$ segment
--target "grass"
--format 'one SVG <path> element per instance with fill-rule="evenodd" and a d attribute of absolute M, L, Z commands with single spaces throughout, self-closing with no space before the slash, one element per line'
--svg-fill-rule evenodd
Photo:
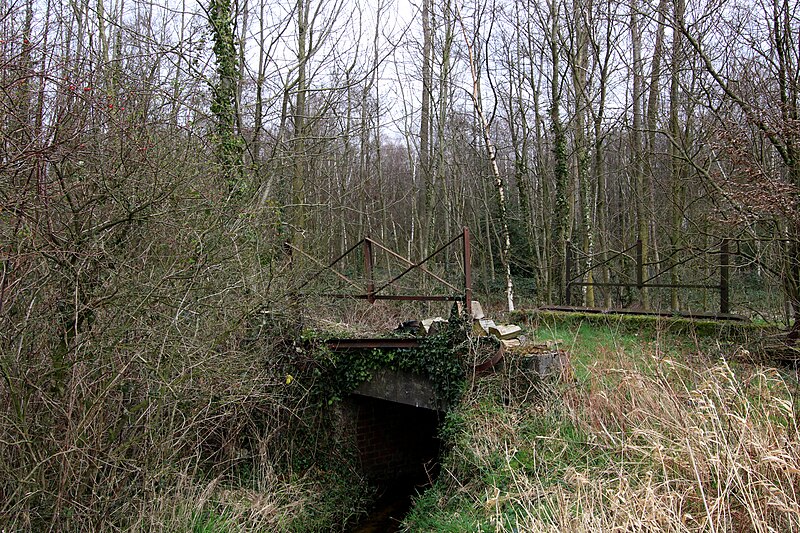
<path fill-rule="evenodd" d="M 362 513 L 368 502 L 368 491 L 364 482 L 345 468 L 324 470 L 315 467 L 304 470 L 301 474 L 287 476 L 284 472 L 263 463 L 257 470 L 257 478 L 248 480 L 228 479 L 221 476 L 199 483 L 197 477 L 183 476 L 183 483 L 174 485 L 157 495 L 143 513 L 125 528 L 129 531 L 186 531 L 194 533 L 285 532 L 302 533 L 335 531 L 354 521 Z"/>
<path fill-rule="evenodd" d="M 423 495 L 406 521 L 408 531 L 674 531 L 678 532 L 767 531 L 800 531 L 800 432 L 797 425 L 797 378 L 790 372 L 740 361 L 738 346 L 713 336 L 680 336 L 664 329 L 635 327 L 624 323 L 589 324 L 583 321 L 562 324 L 549 323 L 527 332 L 538 340 L 560 340 L 560 346 L 570 353 L 571 371 L 556 383 L 524 382 L 510 370 L 475 382 L 448 430 L 453 447 L 443 464 L 442 474 L 433 488 Z"/>
<path fill-rule="evenodd" d="M 624 315 L 543 311 L 536 309 L 523 309 L 508 314 L 508 319 L 519 323 L 523 323 L 533 328 L 573 327 L 580 324 L 587 324 L 599 327 L 608 327 L 614 330 L 634 332 L 667 333 L 691 337 L 723 337 L 731 340 L 744 338 L 761 332 L 765 329 L 776 330 L 782 326 L 778 323 L 737 321 L 719 321 L 707 319 L 689 319 L 676 316 L 670 317 L 639 315 Z"/>
<path fill-rule="evenodd" d="M 314 380 L 301 374 L 290 384 L 285 379 L 295 354 L 269 350 L 247 351 L 238 346 L 223 354 L 201 355 L 189 366 L 181 356 L 153 363 L 143 357 L 126 359 L 116 354 L 77 365 L 69 377 L 70 392 L 62 402 L 62 394 L 40 386 L 38 396 L 29 394 L 38 374 L 46 384 L 47 365 L 29 358 L 10 365 L 7 355 L 0 359 L 5 388 L 0 387 L 3 409 L 0 418 L 0 528 L 9 531 L 167 531 L 223 532 L 258 531 L 327 532 L 352 520 L 365 509 L 372 491 L 357 470 L 348 444 L 331 430 L 334 417 L 309 399 Z M 27 382 L 16 378 L 8 369 L 24 368 L 32 376 Z"/>

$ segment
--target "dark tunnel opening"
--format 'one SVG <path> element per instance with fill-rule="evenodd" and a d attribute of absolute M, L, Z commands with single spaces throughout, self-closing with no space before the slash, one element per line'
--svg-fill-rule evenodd
<path fill-rule="evenodd" d="M 352 533 L 387 532 L 398 531 L 401 521 L 410 508 L 413 498 L 431 484 L 439 473 L 439 457 L 443 447 L 438 435 L 444 412 L 364 396 L 354 395 L 348 400 L 354 416 L 355 440 L 363 473 L 377 489 L 377 497 L 370 514 L 348 531 Z"/>

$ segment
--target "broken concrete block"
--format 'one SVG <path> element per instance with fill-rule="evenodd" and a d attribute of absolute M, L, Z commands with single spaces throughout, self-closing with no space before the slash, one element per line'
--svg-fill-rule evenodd
<path fill-rule="evenodd" d="M 490 328 L 497 327 L 494 321 L 490 319 L 482 318 L 484 319 L 477 319 L 473 321 L 473 334 L 478 337 L 487 336 L 489 335 Z"/>
<path fill-rule="evenodd" d="M 512 339 L 518 337 L 522 332 L 522 328 L 516 325 L 496 325 L 492 327 L 489 327 L 489 334 L 493 335 L 501 339 Z"/>
<path fill-rule="evenodd" d="M 481 305 L 478 301 L 474 300 L 471 302 L 472 316 L 473 319 L 481 319 L 485 318 L 485 315 Z"/>
<path fill-rule="evenodd" d="M 507 350 L 519 347 L 522 343 L 520 339 L 515 338 L 513 339 L 501 339 L 500 341 L 501 343 Z"/>
<path fill-rule="evenodd" d="M 422 326 L 419 320 L 408 320 L 399 324 L 394 330 L 395 333 L 416 334 L 421 330 Z"/>
<path fill-rule="evenodd" d="M 475 300 L 471 300 L 471 314 L 473 320 L 479 320 L 485 318 L 485 314 L 480 303 Z M 464 313 L 464 306 L 463 302 L 457 302 L 457 309 L 460 315 Z"/>
<path fill-rule="evenodd" d="M 436 317 L 422 320 L 421 325 L 420 333 L 427 335 L 432 335 L 442 331 L 443 324 L 447 324 L 448 320 L 438 316 Z"/>
<path fill-rule="evenodd" d="M 542 378 L 552 377 L 556 377 L 561 374 L 563 366 L 562 356 L 560 352 L 556 351 L 550 351 L 545 353 L 525 355 L 523 366 L 528 371 Z"/>

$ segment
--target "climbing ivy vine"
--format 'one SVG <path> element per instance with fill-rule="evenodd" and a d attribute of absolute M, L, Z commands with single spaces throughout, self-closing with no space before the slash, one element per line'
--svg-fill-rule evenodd
<path fill-rule="evenodd" d="M 216 79 L 211 82 L 212 99 L 211 110 L 216 122 L 215 141 L 217 161 L 221 166 L 227 180 L 231 192 L 240 192 L 243 182 L 242 158 L 243 154 L 243 141 L 236 133 L 236 96 L 238 76 L 238 63 L 230 0 L 210 0 L 208 15 L 214 44 L 213 49 L 216 65 Z"/>
<path fill-rule="evenodd" d="M 443 403 L 452 405 L 457 402 L 463 391 L 466 379 L 467 371 L 465 355 L 468 349 L 467 336 L 468 321 L 453 312 L 444 331 L 422 338 L 418 347 L 411 349 L 375 349 L 355 350 L 334 353 L 320 345 L 316 347 L 317 361 L 322 363 L 316 370 L 318 376 L 316 394 L 320 401 L 330 404 L 343 398 L 371 378 L 372 372 L 381 369 L 409 372 L 429 378 L 434 384 L 437 395 Z"/>

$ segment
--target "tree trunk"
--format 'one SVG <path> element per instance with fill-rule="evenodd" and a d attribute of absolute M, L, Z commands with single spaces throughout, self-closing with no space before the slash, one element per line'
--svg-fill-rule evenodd
<path fill-rule="evenodd" d="M 308 113 L 307 108 L 307 71 L 309 18 L 310 0 L 297 0 L 297 27 L 298 33 L 297 40 L 298 50 L 297 55 L 298 67 L 294 116 L 293 115 L 294 126 L 293 151 L 294 165 L 291 188 L 294 213 L 293 222 L 293 240 L 298 247 L 300 242 L 297 238 L 305 230 L 306 222 L 305 201 L 306 203 L 305 184 L 308 178 L 307 173 L 306 121 Z"/>
<path fill-rule="evenodd" d="M 584 295 L 586 306 L 595 307 L 594 288 L 591 284 L 593 280 L 594 225 L 592 188 L 589 177 L 589 158 L 586 135 L 586 119 L 589 103 L 587 82 L 588 62 L 588 28 L 586 28 L 582 0 L 573 0 L 574 27 L 572 40 L 574 48 L 571 54 L 571 67 L 573 88 L 575 95 L 575 108 L 574 131 L 576 160 L 577 182 L 580 189 L 581 200 L 583 249 L 586 259 L 583 269 L 587 272 Z"/>
<path fill-rule="evenodd" d="M 646 266 L 649 256 L 649 228 L 648 217 L 649 209 L 646 203 L 646 198 L 649 194 L 649 189 L 646 185 L 646 179 L 643 164 L 643 147 L 642 142 L 643 116 L 643 62 L 641 56 L 641 36 L 638 19 L 638 0 L 631 0 L 630 25 L 633 61 L 632 69 L 633 85 L 633 115 L 631 156 L 636 210 L 636 219 L 637 237 L 642 243 L 642 261 Z M 640 287 L 641 306 L 646 309 L 650 307 L 649 296 L 646 287 Z"/>
<path fill-rule="evenodd" d="M 682 221 L 684 216 L 683 187 L 686 166 L 682 156 L 684 144 L 680 119 L 680 75 L 684 60 L 681 31 L 674 31 L 672 37 L 672 62 L 670 74 L 670 91 L 669 124 L 670 137 L 669 150 L 671 178 L 672 213 L 671 222 L 671 244 L 673 257 L 677 258 L 676 254 L 683 245 Z M 683 24 L 685 5 L 684 0 L 674 0 L 674 18 L 679 25 Z M 675 311 L 681 311 L 680 290 L 674 287 L 670 291 L 671 308 Z M 680 265 L 675 265 L 671 270 L 670 283 L 676 285 L 681 282 Z"/>
<path fill-rule="evenodd" d="M 424 187 L 424 215 L 425 219 L 422 230 L 417 233 L 427 237 L 429 227 L 433 225 L 432 214 L 434 193 L 431 178 L 430 150 L 431 110 L 432 76 L 432 36 L 431 19 L 432 0 L 422 0 L 423 55 L 422 60 L 422 87 L 420 125 L 420 146 L 419 150 L 420 172 Z M 430 244 L 423 241 L 421 248 L 426 256 Z"/>
<path fill-rule="evenodd" d="M 561 104 L 560 40 L 558 0 L 550 0 L 550 25 L 549 43 L 552 68 L 550 81 L 551 85 L 551 101 L 550 116 L 553 135 L 554 165 L 555 193 L 555 205 L 552 224 L 554 268 L 551 280 L 558 283 L 557 292 L 559 301 L 564 302 L 568 274 L 566 270 L 566 248 L 571 224 L 570 205 L 568 198 L 568 186 L 569 176 L 566 132 L 561 120 Z"/>
<path fill-rule="evenodd" d="M 505 184 L 497 163 L 497 153 L 494 143 L 491 138 L 490 125 L 483 111 L 479 94 L 479 80 L 474 56 L 463 21 L 459 18 L 469 57 L 469 63 L 473 82 L 471 95 L 474 109 L 480 121 L 483 140 L 486 148 L 493 177 L 493 182 L 498 203 L 498 216 L 501 228 L 501 263 L 504 270 L 506 286 L 506 298 L 508 311 L 514 311 L 515 307 L 514 300 L 514 289 L 510 266 L 511 241 L 508 220 Z"/>

